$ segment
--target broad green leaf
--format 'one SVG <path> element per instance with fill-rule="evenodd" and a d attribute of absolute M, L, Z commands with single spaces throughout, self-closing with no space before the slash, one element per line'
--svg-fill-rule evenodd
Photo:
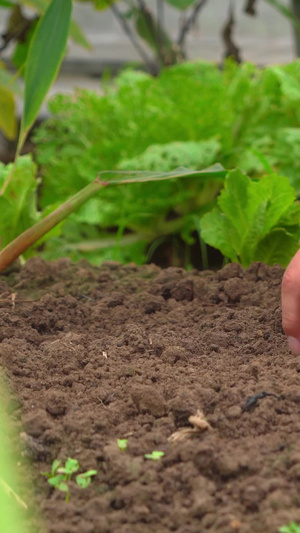
<path fill-rule="evenodd" d="M 292 76 L 283 68 L 279 66 L 272 66 L 267 70 L 275 75 L 280 85 L 283 95 L 293 102 L 293 101 L 297 102 L 300 101 L 300 85 L 299 81 Z"/>
<path fill-rule="evenodd" d="M 23 144 L 30 128 L 37 117 L 41 106 L 58 72 L 65 50 L 70 24 L 72 8 L 72 0 L 52 0 L 46 12 L 40 20 L 30 44 L 25 70 L 25 96 L 24 109 L 21 126 L 18 149 L 19 151 Z"/>
<path fill-rule="evenodd" d="M 266 203 L 266 210 L 264 223 L 262 229 L 263 233 L 267 233 L 270 229 L 274 227 L 284 215 L 293 205 L 296 199 L 295 191 L 289 182 L 288 178 L 276 175 L 267 175 L 258 182 L 251 182 L 248 191 L 248 204 L 247 211 L 249 219 L 253 219 L 256 215 L 257 206 L 261 203 Z"/>
<path fill-rule="evenodd" d="M 37 19 L 31 22 L 30 28 L 26 31 L 26 35 L 22 41 L 18 41 L 12 54 L 11 59 L 14 66 L 18 71 L 23 72 L 23 68 L 25 64 L 31 40 L 34 34 L 35 29 L 38 23 Z"/>
<path fill-rule="evenodd" d="M 168 3 L 174 7 L 180 10 L 184 10 L 192 6 L 195 2 L 195 0 L 167 0 Z"/>
<path fill-rule="evenodd" d="M 223 213 L 216 209 L 211 212 L 206 214 L 201 218 L 200 225 L 202 238 L 207 244 L 220 250 L 223 255 L 234 262 L 241 262 L 236 250 L 239 246 L 239 235 L 234 227 L 230 223 L 230 222 Z"/>
<path fill-rule="evenodd" d="M 92 47 L 90 43 L 86 38 L 80 27 L 77 22 L 73 19 L 72 21 L 71 19 L 69 34 L 75 43 L 90 50 Z M 34 8 L 40 15 L 43 15 L 49 5 L 50 0 L 17 0 L 22 4 L 26 6 Z"/>
<path fill-rule="evenodd" d="M 219 211 L 214 211 L 205 215 L 200 222 L 203 241 L 217 248 L 226 256 L 233 260 L 238 260 L 246 267 L 250 265 L 252 261 L 262 260 L 270 264 L 277 262 L 285 266 L 292 256 L 297 246 L 300 223 L 300 212 L 297 206 L 295 194 L 293 188 L 289 185 L 288 180 L 277 175 L 268 175 L 258 181 L 252 181 L 239 171 L 233 171 L 228 174 L 225 181 L 225 185 L 218 199 Z M 285 251 L 276 251 L 276 247 L 284 241 L 284 235 L 288 241 Z M 289 227 L 293 230 L 293 235 L 287 231 Z"/>
<path fill-rule="evenodd" d="M 11 89 L 0 84 L 0 128 L 6 137 L 10 140 L 15 138 L 17 134 L 17 123 L 15 115 L 15 102 L 14 95 Z"/>
<path fill-rule="evenodd" d="M 299 225 L 300 217 L 300 203 L 298 202 L 294 202 L 293 206 L 290 207 L 287 212 L 285 212 L 278 222 L 278 226 L 286 228 L 289 232 L 295 235 L 300 239 L 300 223 Z"/>
<path fill-rule="evenodd" d="M 218 200 L 218 204 L 223 211 L 241 236 L 244 235 L 247 230 L 248 224 L 246 209 L 247 209 L 247 197 L 249 184 L 250 180 L 241 170 L 234 170 L 227 175 L 224 188 Z"/>
<path fill-rule="evenodd" d="M 285 268 L 288 264 L 299 248 L 299 243 L 295 237 L 284 230 L 284 229 L 279 228 L 272 231 L 263 239 L 259 243 L 255 251 L 255 260 L 258 261 L 264 262 L 270 265 L 279 264 Z"/>
<path fill-rule="evenodd" d="M 0 7 L 11 8 L 12 8 L 16 5 L 14 3 L 8 0 L 0 0 Z"/>

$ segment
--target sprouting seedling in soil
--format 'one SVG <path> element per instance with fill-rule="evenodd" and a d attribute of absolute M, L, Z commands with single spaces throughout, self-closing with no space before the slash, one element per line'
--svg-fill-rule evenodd
<path fill-rule="evenodd" d="M 100 173 L 96 179 L 51 213 L 28 229 L 22 233 L 7 245 L 0 253 L 0 273 L 28 249 L 52 229 L 80 207 L 103 188 L 107 186 L 154 181 L 159 181 L 177 178 L 196 176 L 202 179 L 225 179 L 227 172 L 220 164 L 216 164 L 206 169 L 197 171 L 181 167 L 173 171 L 164 173 L 154 172 L 105 171 Z M 126 177 L 117 177 L 116 179 L 104 180 L 104 174 L 122 176 L 126 175 Z"/>
<path fill-rule="evenodd" d="M 150 459 L 154 461 L 158 461 L 160 459 L 165 455 L 164 452 L 155 450 L 150 454 L 146 454 L 143 456 L 147 459 Z"/>
<path fill-rule="evenodd" d="M 117 441 L 118 447 L 119 447 L 121 451 L 125 452 L 127 447 L 128 440 L 126 439 L 118 439 Z"/>
<path fill-rule="evenodd" d="M 48 483 L 58 490 L 66 493 L 65 501 L 68 502 L 70 498 L 70 489 L 68 484 L 72 479 L 73 474 L 75 474 L 80 469 L 79 463 L 76 459 L 68 458 L 63 467 L 60 460 L 54 460 L 52 465 L 51 472 L 42 472 L 42 476 L 43 475 L 48 478 Z M 75 479 L 77 485 L 82 488 L 86 488 L 91 482 L 91 478 L 97 474 L 97 470 L 91 470 L 77 475 Z"/>
<path fill-rule="evenodd" d="M 288 525 L 285 525 L 280 528 L 279 529 L 279 533 L 300 533 L 300 525 L 294 522 L 292 522 Z"/>

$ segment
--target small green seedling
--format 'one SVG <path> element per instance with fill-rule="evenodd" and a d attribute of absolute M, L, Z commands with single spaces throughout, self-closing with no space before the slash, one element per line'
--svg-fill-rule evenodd
<path fill-rule="evenodd" d="M 300 525 L 294 522 L 292 522 L 288 525 L 286 525 L 282 526 L 279 530 L 279 533 L 300 533 Z"/>
<path fill-rule="evenodd" d="M 157 461 L 165 455 L 164 452 L 160 451 L 154 451 L 150 454 L 146 454 L 143 456 L 147 459 L 150 459 L 154 461 Z"/>
<path fill-rule="evenodd" d="M 128 439 L 118 439 L 117 441 L 118 447 L 119 447 L 121 451 L 125 452 L 127 447 Z"/>
<path fill-rule="evenodd" d="M 48 478 L 48 483 L 57 489 L 61 491 L 66 493 L 65 501 L 68 502 L 70 498 L 70 491 L 68 483 L 72 480 L 72 476 L 80 469 L 79 463 L 76 459 L 68 458 L 63 467 L 61 461 L 57 460 L 53 461 L 51 472 L 42 472 L 42 476 L 43 475 Z M 91 482 L 91 477 L 97 474 L 97 470 L 91 470 L 77 475 L 75 479 L 78 486 L 82 488 L 86 488 Z"/>

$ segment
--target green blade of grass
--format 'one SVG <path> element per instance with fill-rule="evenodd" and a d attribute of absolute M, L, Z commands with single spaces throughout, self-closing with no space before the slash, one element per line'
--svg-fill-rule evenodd
<path fill-rule="evenodd" d="M 54 211 L 21 234 L 4 248 L 0 253 L 0 273 L 30 247 L 34 244 L 54 227 L 61 222 L 93 196 L 103 187 L 110 185 L 118 185 L 132 183 L 137 183 L 151 181 L 156 181 L 186 177 L 193 177 L 197 176 L 212 179 L 224 179 L 227 172 L 219 163 L 207 169 L 197 171 L 185 168 L 180 168 L 170 172 L 161 173 L 157 172 L 143 172 L 109 171 L 99 173 L 96 180 L 84 188 Z M 127 176 L 107 181 L 103 179 L 106 174 L 110 175 Z"/>
<path fill-rule="evenodd" d="M 38 24 L 30 44 L 25 67 L 25 93 L 24 110 L 22 118 L 17 153 L 18 154 L 26 138 L 28 132 L 37 117 L 41 106 L 56 76 L 64 54 L 70 25 L 72 9 L 72 0 L 53 0 Z"/>
<path fill-rule="evenodd" d="M 19 458 L 9 445 L 9 440 L 8 435 L 15 435 L 12 428 L 13 426 L 6 412 L 6 407 L 9 396 L 9 392 L 6 379 L 3 372 L 0 368 L 0 390 L 1 394 L 0 415 L 0 511 L 0 529 L 1 533 L 15 533 L 20 532 L 29 533 L 29 527 L 26 518 L 27 505 L 19 495 L 20 483 L 18 462 Z"/>
<path fill-rule="evenodd" d="M 180 167 L 172 171 L 163 173 L 159 172 L 135 171 L 104 171 L 99 173 L 98 178 L 103 185 L 138 183 L 152 181 L 161 181 L 171 179 L 187 177 L 200 177 L 210 179 L 224 179 L 227 173 L 223 166 L 217 163 L 203 170 L 192 170 L 184 167 Z M 107 181 L 104 179 L 105 175 L 109 175 L 126 176 L 124 177 L 118 177 L 115 179 L 111 179 Z"/>
<path fill-rule="evenodd" d="M 43 219 L 36 223 L 32 227 L 25 231 L 7 245 L 0 253 L 0 272 L 6 268 L 12 262 L 53 228 L 78 208 L 97 192 L 103 185 L 96 180 L 87 186 L 58 208 Z"/>

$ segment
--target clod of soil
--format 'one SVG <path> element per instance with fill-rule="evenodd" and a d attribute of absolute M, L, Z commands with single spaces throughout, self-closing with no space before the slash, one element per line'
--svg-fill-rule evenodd
<path fill-rule="evenodd" d="M 289 352 L 281 326 L 280 295 L 282 268 L 255 263 L 245 271 L 238 265 L 229 265 L 219 272 L 186 272 L 178 267 L 162 270 L 152 265 L 140 267 L 107 262 L 97 269 L 82 261 L 76 265 L 65 259 L 51 264 L 36 258 L 27 262 L 23 269 L 0 277 L 0 360 L 16 395 L 7 402 L 7 409 L 21 438 L 15 439 L 22 448 L 22 462 L 32 460 L 31 475 L 35 494 L 29 504 L 39 508 L 44 520 L 43 533 L 164 533 L 175 531 L 182 533 L 216 532 L 225 533 L 276 533 L 282 524 L 300 520 L 300 419 L 299 358 Z M 63 494 L 51 488 L 40 472 L 49 471 L 55 458 L 65 461 L 68 457 L 77 458 L 83 470 L 95 469 L 99 472 L 88 488 L 83 490 L 72 485 L 70 503 L 65 503 Z M 148 460 L 143 456 L 155 450 L 165 452 L 159 461 Z M 117 439 L 128 439 L 126 452 L 119 450 Z"/>

